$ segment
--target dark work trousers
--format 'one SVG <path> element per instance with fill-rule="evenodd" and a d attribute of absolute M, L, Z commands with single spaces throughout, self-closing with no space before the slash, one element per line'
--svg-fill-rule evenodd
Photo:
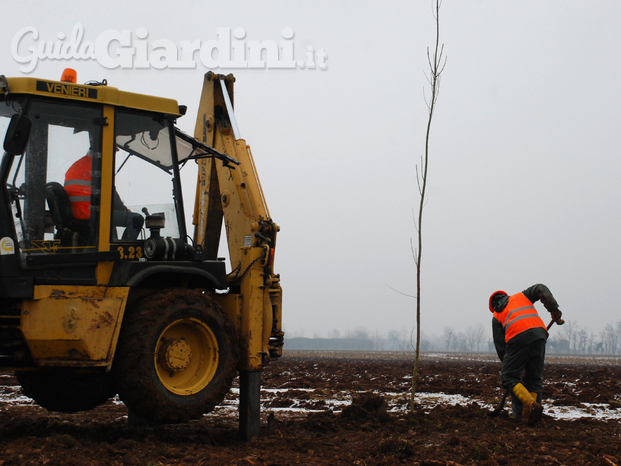
<path fill-rule="evenodd" d="M 538 339 L 526 345 L 519 346 L 508 344 L 506 348 L 506 352 L 504 356 L 501 374 L 501 379 L 503 386 L 507 389 L 512 390 L 515 385 L 522 383 L 529 392 L 537 393 L 537 402 L 541 403 L 542 397 L 542 377 L 545 358 L 546 339 Z M 513 416 L 517 417 L 521 416 L 522 408 L 522 404 L 512 393 Z"/>
<path fill-rule="evenodd" d="M 144 223 L 144 218 L 141 214 L 122 210 L 114 210 L 113 217 L 113 227 L 126 227 L 122 235 L 122 240 L 131 241 L 135 241 L 138 237 Z"/>

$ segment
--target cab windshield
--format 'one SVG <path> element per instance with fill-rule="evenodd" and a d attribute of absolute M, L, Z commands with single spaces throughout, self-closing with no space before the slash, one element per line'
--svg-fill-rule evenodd
<path fill-rule="evenodd" d="M 28 116 L 32 122 L 30 137 L 24 154 L 15 158 L 8 174 L 7 185 L 19 248 L 22 254 L 53 254 L 61 252 L 96 251 L 98 233 L 100 176 L 93 176 L 88 189 L 95 194 L 89 198 L 87 212 L 81 217 L 77 215 L 65 190 L 67 172 L 74 162 L 90 155 L 94 173 L 100 173 L 101 155 L 101 107 L 94 105 L 70 105 L 43 100 L 34 100 L 28 107 Z M 5 135 L 8 119 L 21 107 L 18 101 L 0 104 L 0 131 Z"/>

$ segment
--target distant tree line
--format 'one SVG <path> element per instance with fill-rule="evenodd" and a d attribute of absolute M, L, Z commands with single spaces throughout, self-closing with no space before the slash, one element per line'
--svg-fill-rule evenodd
<path fill-rule="evenodd" d="M 621 320 L 613 324 L 607 324 L 603 330 L 598 333 L 591 332 L 583 328 L 579 328 L 575 321 L 567 320 L 560 330 L 558 335 L 551 334 L 548 343 L 549 352 L 572 354 L 582 354 L 621 355 Z"/>
<path fill-rule="evenodd" d="M 414 343 L 411 331 L 401 330 L 391 330 L 384 334 L 377 332 L 371 332 L 361 327 L 354 331 L 343 334 L 337 330 L 329 331 L 326 337 L 316 334 L 311 337 L 306 337 L 301 333 L 287 334 L 285 341 L 285 349 L 339 350 L 362 351 L 414 351 Z M 601 332 L 595 333 L 579 327 L 575 321 L 567 320 L 564 325 L 550 330 L 550 336 L 547 343 L 547 353 L 559 354 L 621 355 L 621 320 L 612 324 L 607 324 Z M 461 331 L 451 327 L 445 327 L 441 336 L 421 334 L 421 351 L 466 352 L 495 352 L 491 334 L 491 325 L 488 329 L 479 322 Z"/>

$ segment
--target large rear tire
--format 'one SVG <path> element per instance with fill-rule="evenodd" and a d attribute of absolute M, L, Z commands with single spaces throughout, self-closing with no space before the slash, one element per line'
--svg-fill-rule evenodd
<path fill-rule="evenodd" d="M 141 300 L 128 313 L 123 323 L 113 366 L 120 398 L 136 418 L 155 423 L 175 423 L 197 418 L 210 411 L 221 402 L 229 391 L 236 372 L 239 350 L 235 329 L 218 304 L 211 298 L 197 291 L 176 289 L 155 294 Z"/>
<path fill-rule="evenodd" d="M 75 369 L 59 368 L 51 368 L 34 371 L 16 371 L 15 374 L 24 395 L 34 399 L 39 405 L 48 410 L 65 413 L 72 413 L 89 410 L 101 405 L 116 394 L 111 374 L 107 372 L 81 372 Z"/>

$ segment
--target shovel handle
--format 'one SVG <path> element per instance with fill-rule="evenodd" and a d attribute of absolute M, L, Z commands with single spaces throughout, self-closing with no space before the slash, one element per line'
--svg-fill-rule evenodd
<path fill-rule="evenodd" d="M 546 329 L 548 332 L 551 327 L 556 321 L 553 319 L 552 319 L 546 328 Z M 564 324 L 564 320 L 562 319 L 560 319 L 557 323 L 558 325 L 562 325 Z"/>

